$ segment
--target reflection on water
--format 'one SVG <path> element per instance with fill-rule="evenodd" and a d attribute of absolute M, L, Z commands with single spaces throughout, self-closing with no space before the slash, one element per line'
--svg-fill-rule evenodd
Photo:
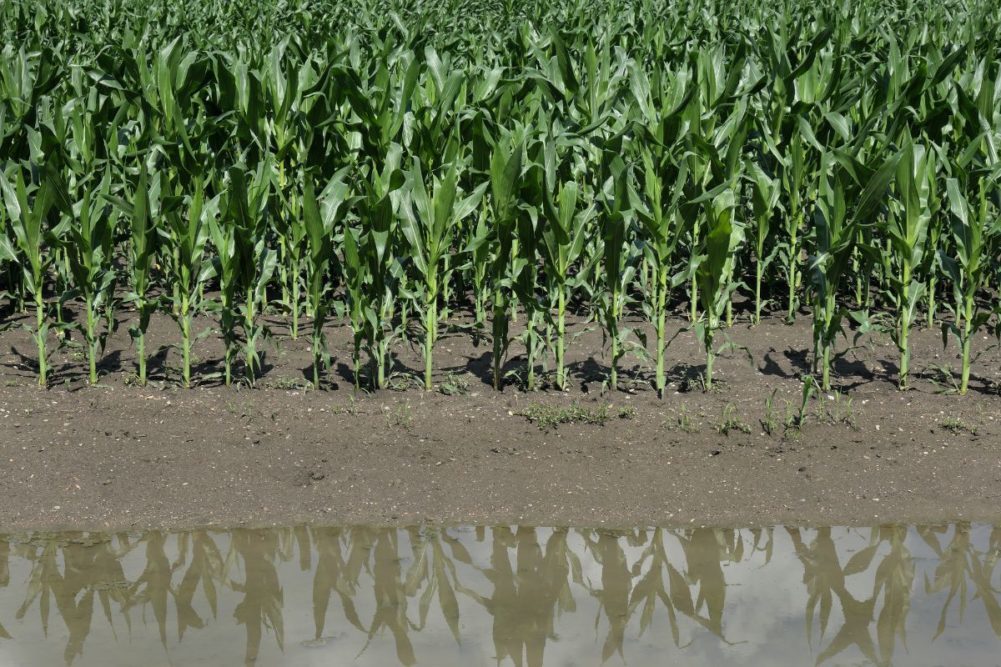
<path fill-rule="evenodd" d="M 842 664 L 1001 665 L 1001 529 L 960 523 L 952 526 L 743 530 L 717 529 L 645 529 L 617 531 L 515 527 L 434 529 L 308 528 L 103 535 L 86 533 L 0 537 L 0 664 L 5 665 L 257 665 L 600 665 L 604 664 L 767 665 Z"/>

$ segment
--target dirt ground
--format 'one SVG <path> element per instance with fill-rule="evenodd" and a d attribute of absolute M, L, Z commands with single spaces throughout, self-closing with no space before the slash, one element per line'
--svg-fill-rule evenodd
<path fill-rule="evenodd" d="M 0 531 L 59 529 L 122 529 L 291 524 L 386 524 L 441 523 L 605 526 L 926 523 L 961 519 L 992 522 L 1001 520 L 1001 354 L 981 335 L 970 394 L 952 395 L 945 368 L 959 369 L 955 343 L 943 350 L 940 331 L 920 330 L 914 335 L 914 389 L 902 393 L 895 388 L 896 350 L 886 337 L 865 336 L 835 363 L 837 392 L 813 397 L 801 428 L 787 425 L 799 411 L 803 373 L 808 371 L 811 338 L 808 315 L 789 326 L 774 317 L 753 328 L 739 318 L 727 335 L 739 349 L 717 361 L 718 388 L 704 393 L 695 380 L 705 361 L 692 332 L 681 332 L 668 349 L 672 383 L 663 401 L 650 389 L 650 362 L 631 356 L 624 360 L 625 391 L 602 391 L 608 357 L 598 328 L 576 322 L 568 354 L 574 384 L 569 392 L 519 390 L 516 377 L 500 394 L 489 386 L 490 343 L 461 330 L 443 334 L 436 349 L 436 382 L 453 395 L 406 387 L 421 366 L 419 348 L 401 343 L 393 390 L 355 394 L 350 377 L 350 333 L 344 326 L 329 329 L 334 368 L 324 390 L 307 390 L 308 340 L 288 341 L 280 319 L 271 324 L 278 335 L 265 345 L 265 377 L 254 387 L 223 387 L 216 377 L 222 346 L 211 330 L 195 345 L 200 385 L 187 391 L 180 387 L 177 325 L 167 317 L 155 319 L 149 337 L 152 382 L 145 389 L 134 385 L 134 354 L 124 321 L 109 343 L 97 388 L 84 385 L 85 362 L 78 341 L 59 345 L 52 336 L 54 378 L 48 391 L 35 386 L 31 337 L 12 319 L 0 336 Z M 526 417 L 549 407 L 555 418 L 573 406 L 593 423 L 569 423 L 543 428 Z M 515 341 L 507 367 L 515 374 L 523 366 L 522 347 Z M 213 322 L 204 319 L 196 330 L 210 330 Z"/>

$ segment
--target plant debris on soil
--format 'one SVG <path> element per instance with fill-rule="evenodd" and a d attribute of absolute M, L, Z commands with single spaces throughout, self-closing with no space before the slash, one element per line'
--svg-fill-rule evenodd
<path fill-rule="evenodd" d="M 601 334 L 574 323 L 580 335 L 569 353 L 573 390 L 525 392 L 512 382 L 500 393 L 489 387 L 489 344 L 464 332 L 443 333 L 435 359 L 439 391 L 423 392 L 408 380 L 421 366 L 417 347 L 397 358 L 396 391 L 356 394 L 346 359 L 350 359 L 350 331 L 333 326 L 329 334 L 335 362 L 326 389 L 313 391 L 306 380 L 311 358 L 307 341 L 278 338 L 265 346 L 264 378 L 254 387 L 224 387 L 212 373 L 222 355 L 218 337 L 206 334 L 196 345 L 201 385 L 186 391 L 177 385 L 174 322 L 156 318 L 150 332 L 151 350 L 161 343 L 147 388 L 136 386 L 126 324 L 120 326 L 104 356 L 99 387 L 86 387 L 83 366 L 66 344 L 53 355 L 53 387 L 39 390 L 30 363 L 31 337 L 15 325 L 0 334 L 0 454 L 6 470 L 0 478 L 0 531 L 170 529 L 304 523 L 320 524 L 509 523 L 588 526 L 830 524 L 1001 520 L 1001 433 L 997 387 L 1001 355 L 983 339 L 969 396 L 952 395 L 945 367 L 956 367 L 955 350 L 943 348 L 937 330 L 916 332 L 913 357 L 919 374 L 911 391 L 896 390 L 891 342 L 868 335 L 835 362 L 835 393 L 814 392 L 804 406 L 802 376 L 809 372 L 810 327 L 805 317 L 791 327 L 771 319 L 755 327 L 739 322 L 725 333 L 746 351 L 717 361 L 721 389 L 704 393 L 693 380 L 703 357 L 693 336 L 679 335 L 667 352 L 675 365 L 665 398 L 657 398 L 642 360 L 626 360 L 622 374 L 626 391 L 605 392 Z M 523 360 L 514 346 L 506 371 L 515 374 Z"/>

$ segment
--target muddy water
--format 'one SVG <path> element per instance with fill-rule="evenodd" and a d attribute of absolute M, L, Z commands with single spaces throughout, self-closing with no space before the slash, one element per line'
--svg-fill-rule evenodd
<path fill-rule="evenodd" d="M 627 532 L 519 527 L 433 529 L 305 528 L 107 535 L 83 534 L 0 536 L 0 662 L 1 666 L 98 665 L 102 667 L 178 665 L 526 665 L 874 665 L 1001 665 L 1001 528 L 957 523 L 951 526 L 744 530 L 702 529 L 639 529 Z"/>

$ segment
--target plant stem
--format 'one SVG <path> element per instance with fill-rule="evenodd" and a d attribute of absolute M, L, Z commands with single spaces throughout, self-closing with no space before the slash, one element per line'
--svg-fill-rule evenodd
<path fill-rule="evenodd" d="M 319 371 L 321 353 L 320 351 L 322 334 L 319 326 L 314 323 L 312 341 L 313 363 L 313 383 L 314 389 L 319 389 L 320 384 Z"/>
<path fill-rule="evenodd" d="M 665 330 L 666 316 L 667 270 L 661 265 L 658 269 L 658 280 L 656 302 L 656 334 L 657 338 L 656 361 L 656 388 L 659 398 L 664 398 L 665 378 Z"/>
<path fill-rule="evenodd" d="M 566 370 L 564 366 L 565 338 L 565 312 L 566 290 L 565 285 L 561 284 L 558 292 L 557 325 L 556 358 L 556 362 L 557 386 L 562 390 L 566 390 Z"/>
<path fill-rule="evenodd" d="M 140 328 L 136 341 L 136 345 L 138 358 L 138 371 L 139 381 L 141 386 L 146 386 L 147 382 L 147 361 L 145 351 L 145 332 Z"/>
<path fill-rule="evenodd" d="M 291 307 L 292 311 L 291 334 L 292 340 L 297 340 L 299 328 L 299 309 L 300 287 L 297 272 L 293 270 L 292 275 L 292 288 Z"/>
<path fill-rule="evenodd" d="M 36 278 L 35 285 L 36 292 L 35 296 L 36 308 L 36 340 L 38 349 L 39 365 L 39 385 L 44 387 L 47 386 L 48 369 L 47 363 L 46 344 L 45 305 L 41 292 L 40 281 Z"/>
<path fill-rule="evenodd" d="M 798 280 L 798 274 L 797 265 L 799 250 L 797 231 L 802 223 L 802 214 L 797 214 L 797 219 L 790 233 L 789 261 L 788 268 L 788 291 L 787 314 L 787 321 L 792 322 L 795 318 L 795 314 L 797 306 L 796 291 Z"/>
<path fill-rule="evenodd" d="M 189 300 L 186 290 L 181 298 L 180 317 L 182 332 L 183 382 L 185 388 L 190 388 L 190 372 L 191 344 L 190 340 L 191 328 L 191 320 L 189 310 Z"/>
<path fill-rule="evenodd" d="M 706 361 L 705 388 L 708 390 L 712 389 L 713 375 L 713 371 L 715 355 L 713 340 L 713 332 L 711 320 L 707 319 L 706 326 L 710 327 L 705 334 L 706 352 Z"/>
<path fill-rule="evenodd" d="M 526 335 L 526 360 L 527 366 L 526 387 L 528 391 L 534 391 L 535 387 L 535 354 L 537 342 L 536 339 L 536 324 L 534 314 L 527 314 L 526 319 L 526 324 L 527 328 Z"/>
<path fill-rule="evenodd" d="M 506 305 L 504 302 L 501 287 L 495 288 L 493 311 L 493 383 L 495 390 L 500 390 L 502 385 L 501 372 L 501 363 L 506 334 Z"/>
<path fill-rule="evenodd" d="M 909 261 L 904 261 L 902 269 L 902 291 L 899 315 L 900 322 L 899 327 L 898 345 L 900 356 L 899 379 L 898 388 L 902 390 L 907 388 L 909 369 L 910 353 L 908 340 L 911 314 L 910 292 L 909 288 L 911 280 L 911 267 Z"/>
<path fill-rule="evenodd" d="M 256 348 L 255 323 L 256 317 L 255 310 L 255 300 L 252 293 L 248 297 L 246 304 L 246 308 L 244 324 L 244 329 L 246 341 L 245 353 L 246 371 L 247 378 L 251 385 L 254 385 L 256 374 Z"/>
<path fill-rule="evenodd" d="M 755 300 L 755 305 L 754 324 L 759 324 L 761 320 L 761 290 L 763 269 L 760 258 L 760 249 L 759 251 L 759 258 L 756 267 Z"/>
<path fill-rule="evenodd" d="M 94 314 L 94 310 L 93 297 L 89 296 L 85 298 L 86 320 L 86 336 L 88 347 L 89 382 L 92 386 L 97 384 L 96 358 L 97 354 L 96 325 Z"/>
<path fill-rule="evenodd" d="M 937 280 L 933 270 L 931 277 L 929 276 L 927 288 L 927 328 L 934 328 L 936 306 L 936 293 Z"/>
<path fill-rule="evenodd" d="M 437 324 L 437 285 L 432 281 L 429 285 L 425 306 L 425 343 L 424 358 L 425 364 L 424 383 L 426 392 L 432 390 L 432 378 L 433 362 L 432 358 L 434 341 Z"/>
<path fill-rule="evenodd" d="M 962 369 L 961 370 L 961 381 L 959 395 L 965 395 L 968 390 L 970 371 L 970 361 L 972 330 L 972 321 L 974 308 L 973 295 L 966 295 L 964 299 L 962 331 L 961 356 Z"/>

